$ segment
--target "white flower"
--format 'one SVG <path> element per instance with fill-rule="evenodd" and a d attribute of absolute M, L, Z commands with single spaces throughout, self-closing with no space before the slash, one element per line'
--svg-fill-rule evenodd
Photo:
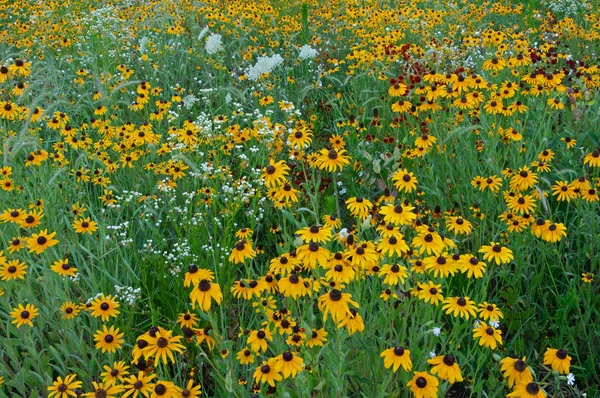
<path fill-rule="evenodd" d="M 206 51 L 209 55 L 215 54 L 216 53 L 222 49 L 222 35 L 212 33 L 207 39 L 205 47 Z"/>
<path fill-rule="evenodd" d="M 299 58 L 303 60 L 310 59 L 311 59 L 317 56 L 318 52 L 310 46 L 309 45 L 305 45 L 300 48 Z"/>
<path fill-rule="evenodd" d="M 500 325 L 499 321 L 495 319 L 490 319 L 489 323 L 488 324 L 493 327 L 496 328 L 498 328 Z"/>
<path fill-rule="evenodd" d="M 196 96 L 190 94 L 183 98 L 182 99 L 183 106 L 187 109 L 190 109 L 199 99 L 195 97 Z"/>
<path fill-rule="evenodd" d="M 571 373 L 570 372 L 567 376 L 567 384 L 573 386 L 575 383 L 575 378 L 573 374 Z"/>
<path fill-rule="evenodd" d="M 433 333 L 436 337 L 440 335 L 441 333 L 441 328 L 437 327 L 434 327 L 432 330 Z"/>
<path fill-rule="evenodd" d="M 436 355 L 435 351 L 430 351 L 429 354 L 430 358 L 432 358 L 436 357 Z"/>
<path fill-rule="evenodd" d="M 344 239 L 348 237 L 349 235 L 348 229 L 346 228 L 344 228 L 339 231 L 339 235 L 340 239 Z"/>
<path fill-rule="evenodd" d="M 259 57 L 255 65 L 249 67 L 246 73 L 249 80 L 254 81 L 259 79 L 260 75 L 271 72 L 274 68 L 283 63 L 284 59 L 280 55 L 276 54 L 270 57 Z"/>

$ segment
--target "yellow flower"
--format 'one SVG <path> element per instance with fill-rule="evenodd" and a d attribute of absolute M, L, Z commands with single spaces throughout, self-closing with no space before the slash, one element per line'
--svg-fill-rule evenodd
<path fill-rule="evenodd" d="M 410 372 L 412 368 L 412 362 L 410 356 L 410 351 L 401 346 L 397 346 L 384 350 L 380 355 L 380 357 L 384 358 L 384 367 L 387 368 L 393 367 L 393 371 L 396 372 L 401 365 L 405 371 Z"/>

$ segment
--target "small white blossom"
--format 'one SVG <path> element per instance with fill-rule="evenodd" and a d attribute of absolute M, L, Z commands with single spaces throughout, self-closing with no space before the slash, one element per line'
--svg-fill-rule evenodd
<path fill-rule="evenodd" d="M 305 45 L 300 48 L 299 58 L 303 60 L 310 59 L 311 59 L 317 56 L 318 52 L 310 46 L 309 45 Z"/>
<path fill-rule="evenodd" d="M 222 49 L 222 35 L 212 33 L 207 39 L 205 47 L 206 51 L 209 55 L 215 54 L 216 53 Z"/>

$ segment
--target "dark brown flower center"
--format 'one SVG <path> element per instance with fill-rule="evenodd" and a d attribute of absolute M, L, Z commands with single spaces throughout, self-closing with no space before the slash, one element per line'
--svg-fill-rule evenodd
<path fill-rule="evenodd" d="M 7 271 L 12 274 L 13 272 L 14 274 L 17 270 L 17 267 L 15 266 L 11 266 L 9 267 L 8 267 Z"/>
<path fill-rule="evenodd" d="M 459 297 L 456 302 L 458 304 L 456 305 L 462 306 L 466 306 L 467 302 L 465 298 L 461 297 Z"/>
<path fill-rule="evenodd" d="M 556 356 L 560 359 L 563 360 L 567 357 L 567 353 L 566 350 L 562 349 L 560 349 L 556 352 Z"/>
<path fill-rule="evenodd" d="M 338 155 L 336 151 L 334 150 L 330 150 L 328 153 L 328 157 L 330 160 L 334 160 L 338 158 Z"/>
<path fill-rule="evenodd" d="M 535 382 L 531 382 L 527 384 L 526 389 L 527 392 L 532 395 L 536 395 L 540 390 L 540 387 Z"/>
<path fill-rule="evenodd" d="M 104 339 L 105 342 L 110 344 L 111 343 L 114 341 L 114 336 L 110 334 L 109 334 L 105 336 Z"/>
<path fill-rule="evenodd" d="M 109 304 L 105 302 L 103 302 L 102 304 L 101 302 L 100 309 L 104 311 L 105 311 L 109 309 Z"/>
<path fill-rule="evenodd" d="M 514 364 L 514 369 L 519 372 L 524 372 L 527 367 L 525 361 L 521 360 L 517 360 Z"/>
<path fill-rule="evenodd" d="M 25 310 L 21 312 L 20 317 L 23 319 L 28 319 L 30 316 L 30 312 L 26 310 Z"/>
<path fill-rule="evenodd" d="M 270 373 L 270 366 L 268 365 L 262 365 L 260 369 L 263 374 L 267 374 Z"/>
<path fill-rule="evenodd" d="M 283 360 L 287 362 L 291 361 L 293 359 L 293 355 L 290 351 L 286 352 L 282 355 Z"/>
<path fill-rule="evenodd" d="M 342 298 L 342 292 L 336 289 L 334 289 L 329 293 L 329 297 L 332 301 L 336 302 L 341 300 Z"/>
<path fill-rule="evenodd" d="M 269 173 L 270 175 L 275 173 L 276 169 L 274 166 L 270 165 L 266 167 L 266 171 L 268 175 Z"/>
<path fill-rule="evenodd" d="M 199 282 L 198 287 L 202 292 L 206 292 L 210 290 L 211 286 L 210 282 L 208 280 L 204 279 L 203 279 Z"/>
<path fill-rule="evenodd" d="M 309 250 L 313 252 L 317 252 L 319 249 L 319 244 L 316 242 L 310 242 L 308 246 Z"/>
<path fill-rule="evenodd" d="M 490 327 L 488 327 L 485 331 L 487 335 L 492 336 L 494 335 L 494 329 Z"/>
<path fill-rule="evenodd" d="M 455 357 L 451 356 L 453 355 L 447 354 L 449 355 L 445 355 L 443 359 L 444 364 L 448 366 L 453 366 L 455 363 Z"/>
<path fill-rule="evenodd" d="M 164 337 L 160 337 L 157 341 L 157 346 L 161 348 L 168 346 L 169 340 Z"/>
<path fill-rule="evenodd" d="M 406 352 L 405 351 L 404 347 L 400 346 L 398 346 L 394 348 L 394 354 L 397 356 L 404 356 L 402 355 Z"/>
<path fill-rule="evenodd" d="M 392 273 L 398 273 L 400 270 L 399 265 L 397 264 L 393 264 L 390 269 Z"/>
<path fill-rule="evenodd" d="M 167 387 L 164 385 L 159 383 L 155 386 L 155 390 L 154 390 L 157 395 L 164 395 L 167 391 Z"/>
<path fill-rule="evenodd" d="M 46 237 L 44 236 L 39 236 L 37 239 L 37 243 L 40 245 L 45 245 L 47 242 L 48 241 Z"/>
<path fill-rule="evenodd" d="M 418 379 L 417 377 L 416 383 L 417 387 L 421 388 L 425 388 L 427 385 L 427 380 L 423 377 L 419 377 Z"/>

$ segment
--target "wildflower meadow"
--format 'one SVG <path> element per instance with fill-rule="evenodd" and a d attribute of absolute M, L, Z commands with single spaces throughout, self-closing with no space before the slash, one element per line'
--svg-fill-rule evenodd
<path fill-rule="evenodd" d="M 329 0 L 318 1 L 186 0 L 10 0 L 0 4 L 0 397 L 328 397 L 600 397 L 600 8 L 596 0 L 455 1 Z"/>

